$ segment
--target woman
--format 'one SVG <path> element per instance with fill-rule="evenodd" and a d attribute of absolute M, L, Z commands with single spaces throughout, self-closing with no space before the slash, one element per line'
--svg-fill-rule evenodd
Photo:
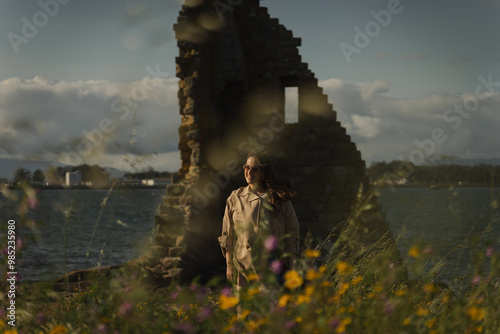
<path fill-rule="evenodd" d="M 292 266 L 294 260 L 298 253 L 299 225 L 294 209 L 290 201 L 293 197 L 289 181 L 278 181 L 275 176 L 269 160 L 265 153 L 250 152 L 243 167 L 246 181 L 248 186 L 240 188 L 232 192 L 227 201 L 223 220 L 222 235 L 219 239 L 223 254 L 226 258 L 227 268 L 226 276 L 229 281 L 234 282 L 240 287 L 247 283 L 249 274 L 264 274 L 270 262 L 275 260 L 272 266 L 274 271 L 278 274 L 278 282 L 281 283 L 281 276 L 284 271 Z M 281 259 L 281 263 L 275 261 Z"/>

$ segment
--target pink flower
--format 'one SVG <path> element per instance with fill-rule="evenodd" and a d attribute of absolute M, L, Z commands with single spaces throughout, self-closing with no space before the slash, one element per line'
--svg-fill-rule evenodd
<path fill-rule="evenodd" d="M 132 304 L 129 302 L 124 302 L 119 306 L 118 313 L 123 316 L 130 312 L 132 309 Z"/>
<path fill-rule="evenodd" d="M 491 246 L 487 248 L 486 251 L 486 255 L 489 259 L 490 258 L 493 256 L 494 249 L 493 246 Z"/>
<path fill-rule="evenodd" d="M 278 274 L 282 272 L 283 268 L 283 263 L 279 260 L 274 260 L 273 262 L 272 260 L 270 267 L 274 274 Z"/>
<path fill-rule="evenodd" d="M 28 196 L 27 201 L 29 208 L 33 210 L 37 208 L 39 203 L 38 199 L 35 197 L 29 197 Z"/>
<path fill-rule="evenodd" d="M 389 302 L 384 305 L 383 312 L 388 315 L 392 315 L 394 312 L 394 304 L 393 304 Z"/>
<path fill-rule="evenodd" d="M 278 240 L 276 236 L 272 235 L 265 240 L 264 245 L 267 251 L 272 251 L 278 248 Z"/>
<path fill-rule="evenodd" d="M 202 322 L 207 319 L 212 315 L 212 311 L 207 307 L 202 307 L 199 312 L 196 318 L 198 322 Z"/>
<path fill-rule="evenodd" d="M 478 275 L 477 275 L 472 279 L 472 283 L 476 285 L 478 285 L 481 281 L 481 277 Z"/>

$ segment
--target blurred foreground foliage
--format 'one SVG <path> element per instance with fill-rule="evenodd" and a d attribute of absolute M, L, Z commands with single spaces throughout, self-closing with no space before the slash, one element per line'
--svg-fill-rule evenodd
<path fill-rule="evenodd" d="M 462 277 L 465 289 L 453 290 L 435 280 L 437 268 L 425 269 L 433 255 L 432 249 L 423 241 L 416 241 L 405 257 L 411 259 L 403 267 L 391 238 L 385 238 L 366 246 L 360 238 L 362 213 L 371 209 L 365 197 L 360 197 L 357 205 L 335 242 L 327 248 L 325 244 L 304 249 L 295 269 L 286 272 L 284 286 L 278 286 L 271 270 L 265 275 L 252 277 L 247 288 L 236 291 L 221 278 L 203 286 L 195 282 L 185 285 L 174 283 L 167 288 L 153 289 L 144 284 L 145 271 L 141 267 L 113 270 L 109 276 L 94 279 L 89 283 L 67 283 L 63 292 L 57 291 L 51 283 L 17 282 L 16 299 L 16 327 L 9 326 L 4 309 L 0 315 L 0 332 L 6 333 L 278 333 L 497 333 L 500 326 L 500 253 L 491 246 L 475 249 L 471 266 L 476 269 L 474 275 Z M 8 304 L 6 274 L 4 269 L 0 283 L 0 300 L 3 306 Z M 2 238 L 2 266 L 6 269 L 5 242 Z M 21 207 L 33 195 L 29 192 L 21 201 Z M 22 258 L 21 247 L 16 254 Z"/>

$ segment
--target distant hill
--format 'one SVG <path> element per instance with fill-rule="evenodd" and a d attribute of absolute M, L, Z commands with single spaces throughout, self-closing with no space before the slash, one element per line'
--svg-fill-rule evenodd
<path fill-rule="evenodd" d="M 480 164 L 492 165 L 497 166 L 495 165 L 500 165 L 500 158 L 491 158 L 487 159 L 463 159 L 447 161 L 444 161 L 443 164 L 448 164 L 467 165 L 472 166 Z"/>

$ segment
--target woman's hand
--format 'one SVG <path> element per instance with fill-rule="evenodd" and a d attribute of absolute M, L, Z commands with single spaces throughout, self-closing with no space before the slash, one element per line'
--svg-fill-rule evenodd
<path fill-rule="evenodd" d="M 226 276 L 228 280 L 228 281 L 232 283 L 235 278 L 235 271 L 234 266 L 232 261 L 233 261 L 232 251 L 226 251 L 225 257 L 226 259 L 227 268 L 226 272 Z"/>
<path fill-rule="evenodd" d="M 233 265 L 231 264 L 229 264 L 227 265 L 226 276 L 229 282 L 233 282 L 233 281 L 235 277 L 235 270 Z"/>

